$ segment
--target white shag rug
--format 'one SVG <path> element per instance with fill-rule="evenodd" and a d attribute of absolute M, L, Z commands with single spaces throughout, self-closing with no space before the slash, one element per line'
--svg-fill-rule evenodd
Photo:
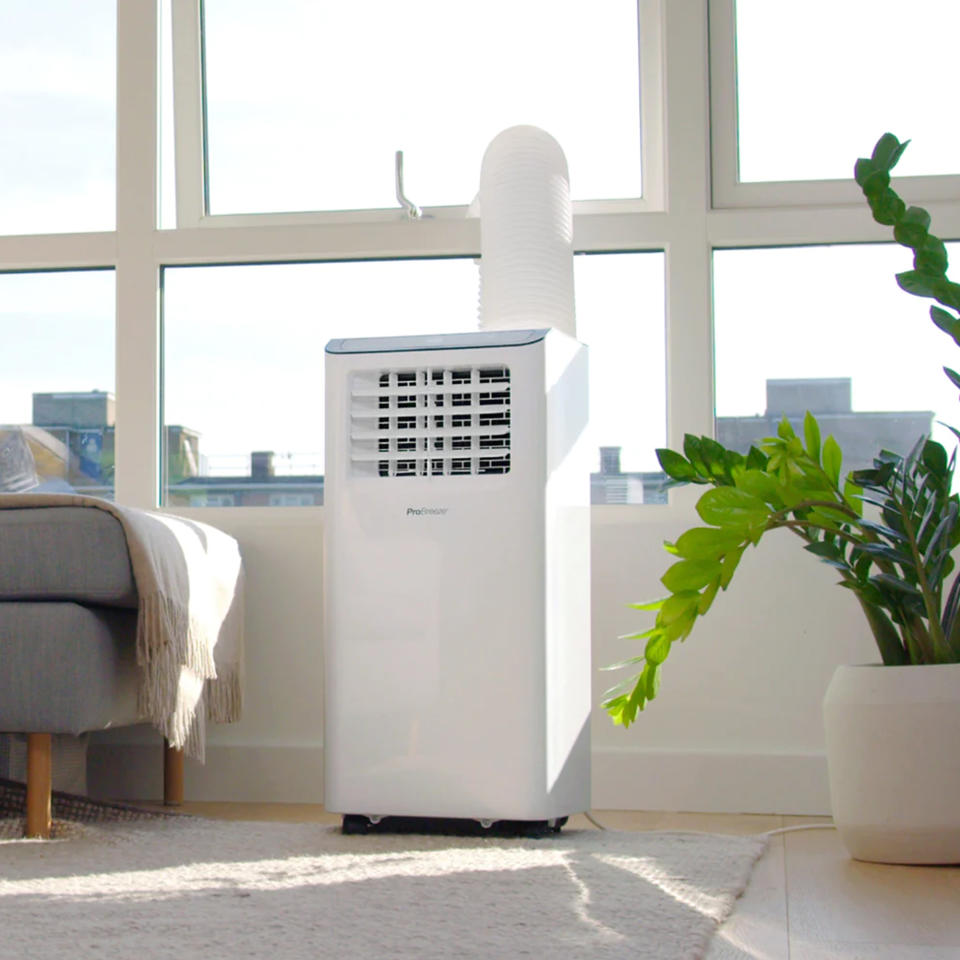
<path fill-rule="evenodd" d="M 681 833 L 570 830 L 539 840 L 379 834 L 345 836 L 329 825 L 214 821 L 183 817 L 159 821 L 74 826 L 64 840 L 0 842 L 0 958 L 40 957 L 51 960 L 93 956 L 106 960 L 258 958 L 362 960 L 496 958 L 687 960 L 703 957 L 713 935 L 748 882 L 753 865 L 766 846 L 763 838 Z"/>

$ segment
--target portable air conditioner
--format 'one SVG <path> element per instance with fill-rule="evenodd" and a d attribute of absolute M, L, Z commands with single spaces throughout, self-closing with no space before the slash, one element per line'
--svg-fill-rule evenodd
<path fill-rule="evenodd" d="M 354 817 L 415 817 L 554 822 L 589 808 L 591 698 L 587 350 L 581 343 L 554 329 L 489 331 L 435 336 L 332 340 L 326 347 L 326 463 L 324 527 L 325 755 L 324 803 L 328 810 Z"/>

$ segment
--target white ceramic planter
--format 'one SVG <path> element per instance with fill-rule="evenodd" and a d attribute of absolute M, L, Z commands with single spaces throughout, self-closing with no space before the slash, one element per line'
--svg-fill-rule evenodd
<path fill-rule="evenodd" d="M 893 863 L 960 863 L 960 663 L 930 666 L 889 667 L 876 665 L 839 666 L 827 690 L 823 706 L 833 816 L 844 845 L 855 859 Z"/>

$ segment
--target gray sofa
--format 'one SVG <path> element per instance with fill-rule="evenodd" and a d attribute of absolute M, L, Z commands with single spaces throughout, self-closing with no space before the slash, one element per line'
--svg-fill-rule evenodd
<path fill-rule="evenodd" d="M 137 706 L 138 673 L 135 658 L 137 599 L 126 541 L 120 522 L 106 511 L 81 507 L 62 506 L 0 510 L 0 732 L 27 734 L 27 835 L 42 836 L 49 828 L 51 735 L 76 734 L 140 722 Z M 178 803 L 182 798 L 182 753 L 168 749 L 164 758 L 166 803 Z"/>

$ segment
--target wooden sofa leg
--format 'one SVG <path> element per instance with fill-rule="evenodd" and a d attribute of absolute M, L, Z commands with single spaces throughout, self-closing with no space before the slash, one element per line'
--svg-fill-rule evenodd
<path fill-rule="evenodd" d="M 184 757 L 183 750 L 175 748 L 165 739 L 164 744 L 164 804 L 170 806 L 178 806 L 182 804 L 184 796 Z"/>
<path fill-rule="evenodd" d="M 29 733 L 27 739 L 26 835 L 30 838 L 49 838 L 51 830 L 52 750 L 52 735 L 48 733 Z"/>

